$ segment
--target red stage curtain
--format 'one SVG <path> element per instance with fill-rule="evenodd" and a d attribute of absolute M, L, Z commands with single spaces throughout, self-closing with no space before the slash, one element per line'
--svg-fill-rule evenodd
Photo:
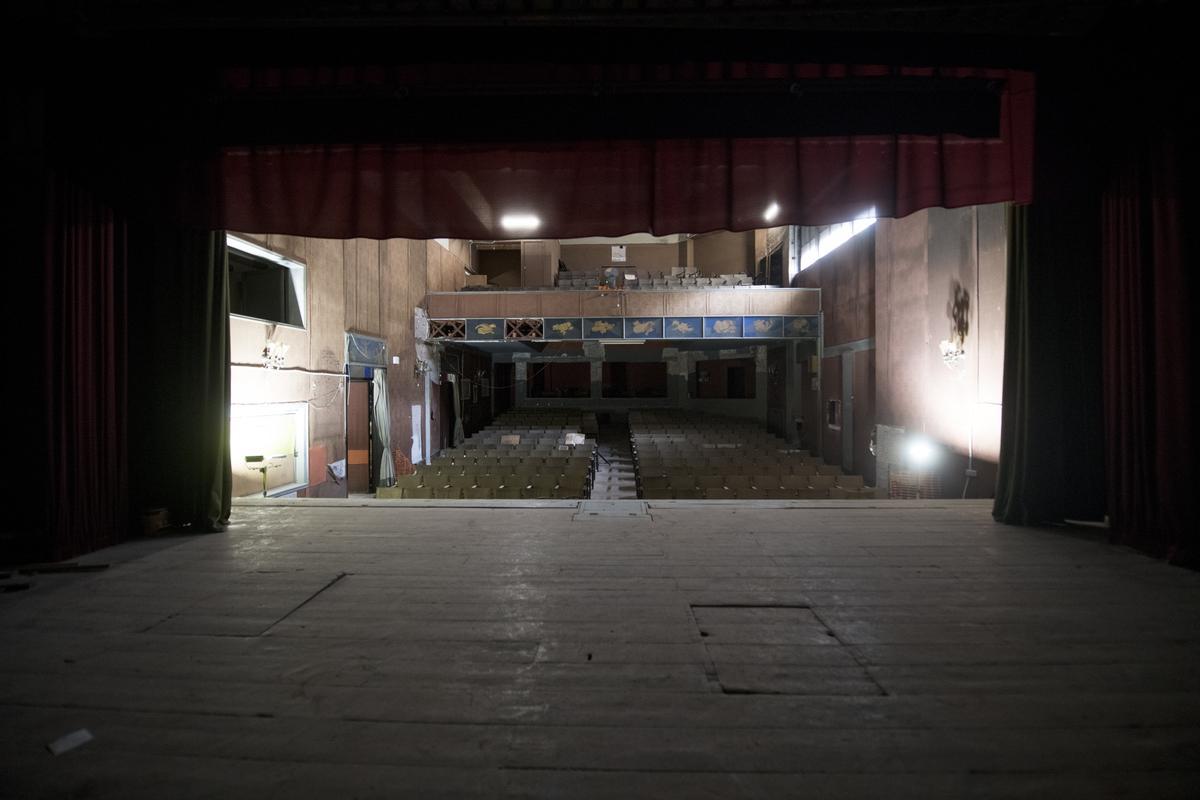
<path fill-rule="evenodd" d="M 536 236 L 557 238 L 648 232 L 659 234 L 761 228 L 766 205 L 776 201 L 782 210 L 772 224 L 819 224 L 847 220 L 873 208 L 878 216 L 901 217 L 926 207 L 953 207 L 1002 201 L 1031 202 L 1033 193 L 1033 74 L 1004 70 L 939 70 L 937 77 L 991 77 L 1003 82 L 999 137 L 990 139 L 902 134 L 795 138 L 630 139 L 504 144 L 371 144 L 227 147 L 213 165 L 209 227 L 337 238 L 505 238 L 498 221 L 503 213 L 532 212 L 543 220 Z M 320 75 L 274 75 L 285 86 L 312 83 Z M 879 67 L 843 71 L 858 77 L 889 73 Z M 244 77 L 243 83 L 261 88 L 269 79 Z M 933 75 L 931 70 L 903 70 L 902 76 Z M 823 66 L 822 80 L 839 73 Z"/>
<path fill-rule="evenodd" d="M 1182 165 L 1181 142 L 1168 132 L 1134 134 L 1123 162 L 1119 162 L 1103 198 L 1102 219 L 1105 421 L 1109 507 L 1114 539 L 1175 561 L 1200 563 L 1195 528 L 1187 524 L 1185 500 L 1195 488 L 1193 406 L 1190 380 L 1194 379 L 1190 311 L 1194 299 L 1185 267 Z"/>
<path fill-rule="evenodd" d="M 126 538 L 128 477 L 127 444 L 126 296 L 127 242 L 125 222 L 90 193 L 59 177 L 47 180 L 44 240 L 44 307 L 42 341 L 44 409 L 38 409 L 45 421 L 46 475 L 37 477 L 46 497 L 45 540 L 28 551 L 59 559 L 104 547 Z"/>

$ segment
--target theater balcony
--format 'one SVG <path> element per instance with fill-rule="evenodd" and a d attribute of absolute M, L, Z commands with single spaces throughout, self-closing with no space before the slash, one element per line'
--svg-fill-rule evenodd
<path fill-rule="evenodd" d="M 544 340 L 691 338 L 817 338 L 820 328 L 821 300 L 819 289 L 748 286 L 723 286 L 649 290 L 638 288 L 606 289 L 601 288 L 441 292 L 428 293 L 422 305 L 430 321 L 430 338 L 473 340 Z"/>

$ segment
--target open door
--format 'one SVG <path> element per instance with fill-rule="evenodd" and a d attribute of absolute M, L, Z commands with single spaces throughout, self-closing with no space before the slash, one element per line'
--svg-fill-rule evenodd
<path fill-rule="evenodd" d="M 347 397 L 347 473 L 348 493 L 368 493 L 371 489 L 371 441 L 370 428 L 371 382 L 367 380 L 353 379 L 349 382 Z"/>

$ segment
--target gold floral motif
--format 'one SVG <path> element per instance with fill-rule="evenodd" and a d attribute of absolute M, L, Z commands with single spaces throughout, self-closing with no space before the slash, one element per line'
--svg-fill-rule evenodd
<path fill-rule="evenodd" d="M 655 328 L 655 323 L 650 320 L 643 320 L 639 321 L 635 321 L 632 326 L 633 331 L 638 334 L 645 334 L 654 332 Z"/>
<path fill-rule="evenodd" d="M 736 332 L 736 325 L 732 320 L 726 319 L 718 320 L 713 323 L 713 329 L 714 333 L 725 335 L 726 334 L 731 334 Z"/>
<path fill-rule="evenodd" d="M 490 336 L 495 334 L 497 329 L 497 323 L 482 323 L 475 326 L 475 331 L 477 335 L 486 336 Z"/>
<path fill-rule="evenodd" d="M 754 328 L 757 333 L 767 333 L 774 327 L 774 320 L 766 319 L 758 319 L 754 321 Z"/>
<path fill-rule="evenodd" d="M 593 323 L 590 330 L 595 333 L 605 334 L 609 333 L 615 329 L 615 324 L 600 320 Z"/>
<path fill-rule="evenodd" d="M 682 334 L 688 334 L 694 332 L 694 326 L 688 323 L 678 320 L 676 320 L 671 322 L 671 329 L 677 333 Z"/>
<path fill-rule="evenodd" d="M 573 323 L 569 321 L 565 321 L 552 326 L 552 330 L 553 330 L 561 335 L 565 335 L 575 329 Z"/>

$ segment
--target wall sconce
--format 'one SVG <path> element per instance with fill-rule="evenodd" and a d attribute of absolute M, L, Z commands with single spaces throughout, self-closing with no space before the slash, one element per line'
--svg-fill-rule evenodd
<path fill-rule="evenodd" d="M 951 322 L 951 338 L 943 340 L 939 343 L 939 347 L 942 359 L 947 367 L 952 367 L 965 358 L 965 339 L 970 329 L 970 312 L 971 300 L 969 292 L 956 279 L 952 284 L 952 298 L 947 305 L 947 315 Z"/>
<path fill-rule="evenodd" d="M 942 360 L 947 367 L 952 367 L 957 363 L 963 360 L 966 356 L 964 345 L 961 339 L 950 340 L 950 338 L 939 342 L 939 348 Z"/>
<path fill-rule="evenodd" d="M 432 371 L 429 363 L 419 359 L 414 364 L 414 378 L 422 378 Z"/>
<path fill-rule="evenodd" d="M 282 367 L 287 353 L 290 346 L 275 340 L 268 340 L 262 352 L 263 364 L 265 368 L 277 370 Z"/>

